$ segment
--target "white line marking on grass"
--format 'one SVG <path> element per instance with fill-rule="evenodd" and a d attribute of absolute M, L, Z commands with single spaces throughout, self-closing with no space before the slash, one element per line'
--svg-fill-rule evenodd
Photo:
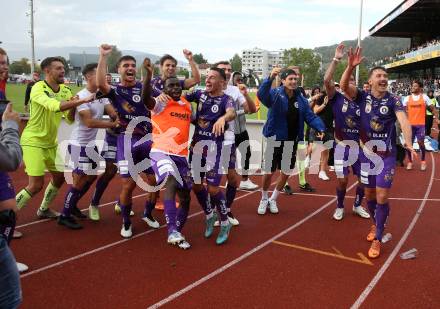
<path fill-rule="evenodd" d="M 425 206 L 428 197 L 431 190 L 434 179 L 435 167 L 435 159 L 431 152 L 432 166 L 432 170 L 429 184 L 427 189 L 425 193 L 424 199 L 421 203 L 416 213 L 402 237 L 388 258 L 374 277 L 351 307 L 353 309 L 359 308 L 369 295 L 370 293 L 377 284 L 391 264 L 395 258 L 412 231 L 420 216 Z"/>
<path fill-rule="evenodd" d="M 266 241 L 223 266 L 214 271 L 189 285 L 182 289 L 176 292 L 156 303 L 148 307 L 150 309 L 158 308 L 174 300 L 184 294 L 190 291 L 196 287 L 202 284 L 225 271 L 257 252 L 269 245 L 275 240 L 283 236 L 296 228 L 309 220 L 321 212 L 335 202 L 336 198 L 334 198 L 326 203 L 318 209 L 313 212 L 304 218 L 293 225 L 274 236 Z M 347 187 L 347 191 L 353 188 L 358 183 L 356 182 L 348 188 Z"/>

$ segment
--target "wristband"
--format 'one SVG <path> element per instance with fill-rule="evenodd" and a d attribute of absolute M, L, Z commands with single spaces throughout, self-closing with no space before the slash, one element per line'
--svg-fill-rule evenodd
<path fill-rule="evenodd" d="M 340 62 L 341 59 L 339 59 L 335 57 L 334 56 L 333 61 L 338 62 Z"/>

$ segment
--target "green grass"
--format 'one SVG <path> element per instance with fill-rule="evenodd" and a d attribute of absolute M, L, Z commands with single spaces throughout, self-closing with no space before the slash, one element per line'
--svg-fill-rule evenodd
<path fill-rule="evenodd" d="M 13 104 L 13 108 L 18 112 L 24 112 L 24 102 L 26 87 L 26 85 L 22 84 L 12 84 L 8 83 L 6 89 L 6 95 L 8 100 L 10 100 Z M 76 85 L 69 85 L 75 95 L 80 90 L 81 88 L 82 87 L 77 87 Z"/>
<path fill-rule="evenodd" d="M 9 84 L 8 82 L 6 89 L 7 97 L 13 104 L 14 110 L 20 112 L 24 112 L 24 100 L 26 88 L 26 85 L 20 84 Z M 261 119 L 265 120 L 267 117 L 267 108 L 260 103 L 260 112 L 255 114 L 247 115 L 247 119 Z M 75 95 L 81 88 L 74 85 L 69 85 Z M 250 95 L 254 100 L 257 93 L 250 93 Z M 260 118 L 257 117 L 260 116 Z"/>

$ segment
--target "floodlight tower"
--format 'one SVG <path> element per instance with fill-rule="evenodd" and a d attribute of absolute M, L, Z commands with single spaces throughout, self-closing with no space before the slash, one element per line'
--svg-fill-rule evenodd
<path fill-rule="evenodd" d="M 28 16 L 30 16 L 30 24 L 31 28 L 29 32 L 30 33 L 31 41 L 31 54 L 32 52 L 31 61 L 31 74 L 33 74 L 35 69 L 35 54 L 34 35 L 34 17 L 33 0 L 29 0 L 30 12 L 29 14 L 28 12 Z"/>
<path fill-rule="evenodd" d="M 358 42 L 358 46 L 361 47 L 361 42 L 362 28 L 363 10 L 363 0 L 360 0 L 360 10 L 359 25 Z M 356 68 L 356 85 L 360 84 L 359 83 L 359 69 L 360 71 L 359 64 Z"/>

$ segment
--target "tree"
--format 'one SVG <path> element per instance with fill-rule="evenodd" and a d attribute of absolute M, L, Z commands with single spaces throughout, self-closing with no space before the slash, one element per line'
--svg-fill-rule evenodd
<path fill-rule="evenodd" d="M 201 53 L 199 54 L 195 54 L 193 55 L 193 59 L 197 64 L 201 64 L 208 63 L 208 61 L 204 58 L 202 54 Z"/>
<path fill-rule="evenodd" d="M 235 54 L 230 60 L 231 65 L 234 72 L 241 72 L 242 70 L 242 61 L 241 57 L 237 54 Z"/>
<path fill-rule="evenodd" d="M 25 58 L 21 58 L 19 61 L 15 61 L 10 64 L 9 68 L 9 72 L 12 74 L 29 74 L 31 71 L 31 67 L 29 63 L 29 59 Z"/>
<path fill-rule="evenodd" d="M 116 46 L 112 46 L 112 50 L 110 54 L 107 59 L 108 68 L 108 72 L 111 73 L 117 73 L 117 64 L 118 60 L 122 57 L 122 53 L 121 52 Z"/>
<path fill-rule="evenodd" d="M 285 50 L 283 55 L 284 61 L 285 66 L 299 66 L 301 73 L 304 77 L 304 86 L 310 86 L 322 83 L 322 75 L 320 71 L 320 66 L 321 60 L 319 55 L 315 54 L 312 49 L 296 48 L 290 48 L 292 49 Z"/>
<path fill-rule="evenodd" d="M 189 71 L 186 69 L 183 68 L 181 69 L 178 71 L 177 70 L 177 75 L 180 76 L 185 76 L 185 78 L 189 78 Z"/>

